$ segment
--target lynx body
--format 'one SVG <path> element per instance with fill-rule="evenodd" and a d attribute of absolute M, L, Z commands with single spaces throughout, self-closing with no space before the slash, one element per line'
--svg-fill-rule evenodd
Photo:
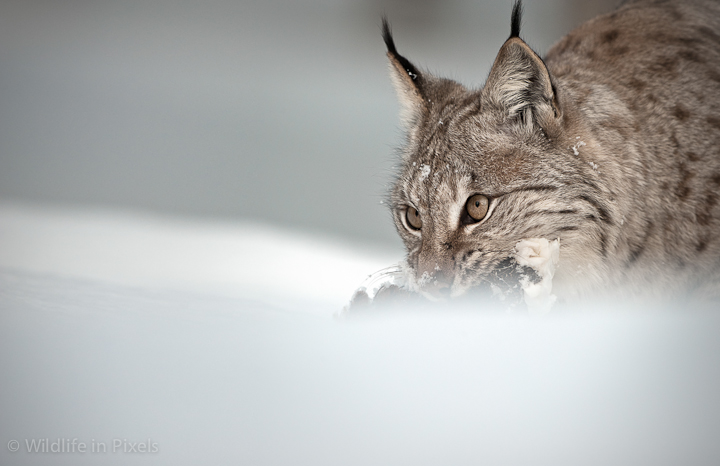
<path fill-rule="evenodd" d="M 543 60 L 519 37 L 521 6 L 518 2 L 513 9 L 511 35 L 501 48 L 484 87 L 478 91 L 420 70 L 398 53 L 387 23 L 383 23 L 392 79 L 401 103 L 401 118 L 407 132 L 401 163 L 389 202 L 399 234 L 406 245 L 409 288 L 433 299 L 461 296 L 474 289 L 492 285 L 496 270 L 515 258 L 515 245 L 529 237 L 560 241 L 560 255 L 552 286 L 560 301 L 605 295 L 664 298 L 693 293 L 717 298 L 720 291 L 720 1 L 634 1 L 581 26 L 557 43 Z"/>

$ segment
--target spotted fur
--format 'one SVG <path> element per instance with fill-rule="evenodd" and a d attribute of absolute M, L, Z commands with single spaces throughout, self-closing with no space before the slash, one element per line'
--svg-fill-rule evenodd
<path fill-rule="evenodd" d="M 441 290 L 457 297 L 490 281 L 494 271 L 512 255 L 515 244 L 525 238 L 561 239 L 560 263 L 554 282 L 554 293 L 566 300 L 609 293 L 637 296 L 669 297 L 691 292 L 718 297 L 720 275 L 720 3 L 712 1 L 646 1 L 625 2 L 619 9 L 582 25 L 558 42 L 542 60 L 520 37 L 520 3 L 513 8 L 512 34 L 501 48 L 484 87 L 476 90 L 420 70 L 397 52 L 388 24 L 383 23 L 392 78 L 400 100 L 407 139 L 401 150 L 401 166 L 389 198 L 396 226 L 407 248 L 407 260 L 415 290 L 437 298 Z M 479 223 L 462 223 L 465 201 L 476 193 L 490 197 L 490 213 Z M 422 230 L 409 228 L 404 217 L 408 205 L 420 211 Z"/>

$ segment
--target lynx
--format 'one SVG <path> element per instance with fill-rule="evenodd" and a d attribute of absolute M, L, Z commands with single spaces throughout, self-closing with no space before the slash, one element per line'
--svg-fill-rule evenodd
<path fill-rule="evenodd" d="M 542 281 L 544 272 L 520 260 L 518 244 L 525 240 L 536 241 L 529 253 L 541 258 L 555 244 L 557 267 L 552 273 L 552 294 L 565 303 L 601 296 L 666 299 L 698 294 L 715 299 L 720 293 L 720 7 L 718 1 L 635 1 L 626 2 L 613 12 L 583 24 L 552 47 L 543 60 L 520 37 L 522 5 L 516 1 L 511 14 L 511 34 L 500 49 L 483 89 L 472 89 L 422 70 L 398 53 L 387 21 L 383 19 L 383 35 L 406 134 L 397 177 L 388 199 L 398 233 L 407 247 L 405 289 L 434 300 L 466 296 L 474 290 L 491 288 L 495 295 Z"/>

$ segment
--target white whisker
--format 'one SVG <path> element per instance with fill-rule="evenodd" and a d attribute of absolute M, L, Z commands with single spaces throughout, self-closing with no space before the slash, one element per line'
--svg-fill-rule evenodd
<path fill-rule="evenodd" d="M 406 284 L 407 273 L 405 264 L 402 262 L 395 265 L 384 268 L 370 275 L 363 282 L 359 288 L 359 290 L 364 290 L 370 299 L 373 299 L 378 290 L 383 286 L 394 285 L 403 288 Z"/>

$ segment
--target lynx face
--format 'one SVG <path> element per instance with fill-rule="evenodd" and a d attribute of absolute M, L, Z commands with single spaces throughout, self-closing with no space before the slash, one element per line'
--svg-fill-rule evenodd
<path fill-rule="evenodd" d="M 453 117 L 449 115 L 436 125 L 444 128 L 426 129 L 430 140 L 439 139 L 436 143 L 424 141 L 419 144 L 420 149 L 405 158 L 402 174 L 392 193 L 393 212 L 396 226 L 408 249 L 408 263 L 414 271 L 416 289 L 433 297 L 461 295 L 471 288 L 491 283 L 490 274 L 497 266 L 513 256 L 515 244 L 526 238 L 562 239 L 574 235 L 582 228 L 592 235 L 598 213 L 592 204 L 582 200 L 582 191 L 569 188 L 582 172 L 567 155 L 568 162 L 557 166 L 545 162 L 542 151 L 552 150 L 551 144 L 536 135 L 490 132 L 494 125 L 483 120 L 480 114 Z M 439 131 L 450 133 L 453 137 L 437 137 Z"/>

